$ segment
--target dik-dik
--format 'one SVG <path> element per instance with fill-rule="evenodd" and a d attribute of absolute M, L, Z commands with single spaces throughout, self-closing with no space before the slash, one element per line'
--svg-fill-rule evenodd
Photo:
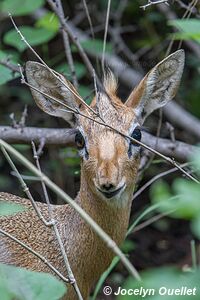
<path fill-rule="evenodd" d="M 116 132 L 80 115 L 73 115 L 67 111 L 65 107 L 55 102 L 36 91 L 32 90 L 33 97 L 40 108 L 48 114 L 63 118 L 77 129 L 75 140 L 81 159 L 81 183 L 80 190 L 75 200 L 103 229 L 119 246 L 123 242 L 128 225 L 134 188 L 140 157 L 140 148 L 137 143 L 133 143 Z M 98 110 L 103 120 L 118 130 L 140 141 L 141 137 L 141 127 L 146 117 L 156 109 L 161 107 L 174 97 L 178 89 L 184 65 L 184 50 L 179 50 L 169 56 L 158 64 L 146 75 L 124 103 L 117 97 L 117 81 L 113 75 L 105 76 L 104 83 L 105 92 L 100 93 L 98 100 Z M 85 223 L 76 211 L 68 205 L 52 205 L 55 218 L 58 222 L 59 231 L 61 236 L 74 274 L 84 299 L 88 299 L 91 288 L 105 269 L 110 265 L 114 254 L 93 231 L 91 227 Z M 28 207 L 27 211 L 8 217 L 0 218 L 0 227 L 13 235 L 47 258 L 60 272 L 66 275 L 66 271 L 63 259 L 51 228 L 44 226 L 31 206 L 29 201 L 10 194 L 0 193 L 0 199 L 23 204 Z M 91 116 L 91 111 L 82 104 L 79 98 L 70 91 L 44 66 L 36 62 L 26 62 L 26 74 L 28 82 L 33 86 L 47 94 L 60 100 L 71 107 L 76 108 L 83 114 Z M 19 245 L 0 234 L 0 262 L 28 268 L 32 270 L 51 272 L 45 264 Z M 70 287 L 65 299 L 72 300 L 77 299 L 74 290 Z M 48 219 L 47 205 L 40 202 L 39 206 L 43 215 Z M 60 79 L 65 80 L 65 84 L 78 94 L 74 87 L 60 74 Z M 90 105 L 96 111 L 96 97 Z M 94 114 L 92 118 L 99 119 Z"/>

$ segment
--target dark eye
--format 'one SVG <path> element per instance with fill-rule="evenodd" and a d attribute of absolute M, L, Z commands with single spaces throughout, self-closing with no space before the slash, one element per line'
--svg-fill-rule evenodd
<path fill-rule="evenodd" d="M 80 131 L 75 135 L 75 141 L 76 145 L 79 150 L 83 149 L 85 145 L 85 141 L 83 136 Z"/>
<path fill-rule="evenodd" d="M 142 137 L 140 128 L 136 127 L 133 132 L 132 131 L 131 137 L 139 141 L 141 141 L 141 135 Z M 133 145 L 138 146 L 139 146 L 139 144 L 132 142 Z"/>

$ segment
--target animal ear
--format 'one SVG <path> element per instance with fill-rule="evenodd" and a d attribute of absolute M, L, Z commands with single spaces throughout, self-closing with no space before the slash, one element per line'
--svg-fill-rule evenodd
<path fill-rule="evenodd" d="M 155 110 L 163 106 L 174 97 L 176 93 L 179 86 L 183 70 L 185 57 L 184 50 L 178 50 L 163 60 L 159 63 L 144 77 L 136 88 L 132 92 L 127 100 L 125 104 L 128 106 L 133 108 L 138 118 L 143 122 L 149 114 L 150 114 Z"/>
<path fill-rule="evenodd" d="M 37 89 L 51 97 L 53 97 L 72 108 L 75 109 L 80 107 L 81 103 L 80 97 L 73 85 L 60 74 L 56 73 L 62 81 L 62 82 L 57 78 L 43 65 L 37 62 L 29 61 L 26 64 L 26 74 L 28 83 Z M 45 112 L 51 115 L 65 119 L 71 126 L 75 126 L 75 119 L 74 114 L 69 111 L 65 106 L 54 101 L 50 98 L 44 96 L 44 95 L 33 89 L 31 89 L 32 94 L 35 101 L 38 106 Z M 61 83 L 64 82 L 65 84 Z"/>

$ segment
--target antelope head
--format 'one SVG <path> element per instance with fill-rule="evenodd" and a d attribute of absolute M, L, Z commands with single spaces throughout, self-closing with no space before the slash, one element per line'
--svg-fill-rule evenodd
<path fill-rule="evenodd" d="M 38 106 L 48 114 L 63 118 L 69 123 L 77 128 L 75 140 L 79 153 L 82 158 L 82 178 L 94 196 L 107 203 L 118 206 L 125 204 L 130 200 L 132 195 L 139 162 L 140 147 L 126 138 L 111 129 L 94 121 L 102 121 L 96 116 L 83 104 L 80 96 L 70 82 L 65 79 L 62 75 L 58 74 L 59 79 L 54 76 L 46 67 L 36 62 L 27 62 L 26 67 L 26 74 L 29 83 L 37 89 L 44 93 L 42 94 L 35 90 L 31 89 L 34 98 Z M 163 106 L 174 97 L 178 88 L 183 70 L 184 64 L 184 50 L 179 50 L 166 58 L 149 71 L 136 88 L 131 93 L 125 103 L 120 100 L 116 94 L 117 88 L 117 82 L 113 74 L 109 72 L 104 79 L 104 85 L 105 91 L 95 96 L 90 106 L 94 110 L 98 109 L 99 114 L 104 121 L 106 123 L 125 134 L 131 136 L 137 140 L 141 140 L 141 126 L 148 115 L 157 109 Z M 80 114 L 72 114 L 62 103 L 80 112 Z M 46 96 L 47 94 L 59 100 L 59 104 Z"/>

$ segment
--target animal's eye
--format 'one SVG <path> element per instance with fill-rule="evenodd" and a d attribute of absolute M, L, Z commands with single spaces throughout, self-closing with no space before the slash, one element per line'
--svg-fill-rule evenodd
<path fill-rule="evenodd" d="M 75 142 L 77 146 L 77 147 L 79 150 L 83 149 L 85 145 L 85 141 L 83 136 L 80 131 L 75 135 Z"/>
<path fill-rule="evenodd" d="M 133 132 L 132 131 L 131 137 L 139 141 L 141 140 L 141 135 L 142 137 L 140 128 L 136 127 Z M 138 146 L 139 146 L 139 144 L 132 142 L 133 145 Z"/>

